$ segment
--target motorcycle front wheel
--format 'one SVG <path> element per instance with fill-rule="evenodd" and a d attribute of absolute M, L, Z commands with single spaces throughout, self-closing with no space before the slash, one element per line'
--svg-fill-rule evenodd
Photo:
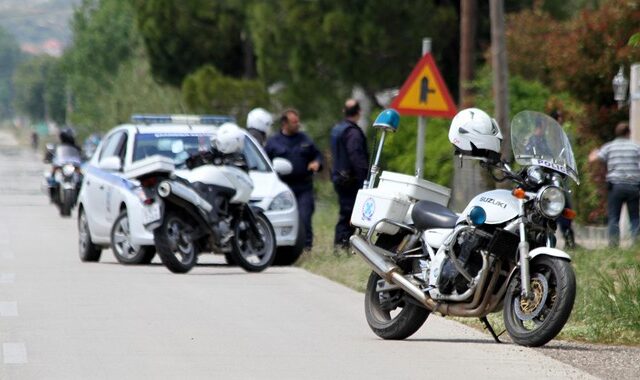
<path fill-rule="evenodd" d="M 574 303 L 576 291 L 575 272 L 568 261 L 558 258 L 546 256 L 540 256 L 533 259 L 530 264 L 530 284 L 532 295 L 532 299 L 525 299 L 521 297 L 521 286 L 519 277 L 514 277 L 508 287 L 504 301 L 503 317 L 506 329 L 514 342 L 520 345 L 531 347 L 538 347 L 544 345 L 556 336 L 562 329 L 570 316 Z"/>
<path fill-rule="evenodd" d="M 264 270 L 271 265 L 275 258 L 276 250 L 276 242 L 274 229 L 269 221 L 263 213 L 255 213 L 255 219 L 260 236 L 255 236 L 248 223 L 251 222 L 244 220 L 236 223 L 232 240 L 231 260 L 244 269 L 249 272 L 259 272 Z"/>
<path fill-rule="evenodd" d="M 380 337 L 387 340 L 402 340 L 414 334 L 425 322 L 430 312 L 426 309 L 411 303 L 404 301 L 405 291 L 398 289 L 379 292 L 377 289 L 377 283 L 382 279 L 376 272 L 371 272 L 365 293 L 365 312 L 367 321 L 370 327 L 375 334 Z"/>
<path fill-rule="evenodd" d="M 194 243 L 191 238 L 193 227 L 175 212 L 168 211 L 163 220 L 161 226 L 154 230 L 154 241 L 156 245 L 156 251 L 162 262 L 171 272 L 181 274 L 186 273 L 192 269 L 197 263 L 197 251 Z"/>
<path fill-rule="evenodd" d="M 62 216 L 70 216 L 75 201 L 76 193 L 74 189 L 63 189 L 61 195 L 60 204 L 59 202 L 60 214 Z"/>

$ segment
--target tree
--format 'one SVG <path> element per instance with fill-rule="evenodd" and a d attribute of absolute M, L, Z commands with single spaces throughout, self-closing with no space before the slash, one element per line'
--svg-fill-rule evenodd
<path fill-rule="evenodd" d="M 184 79 L 182 88 L 183 98 L 190 109 L 199 113 L 210 113 L 231 114 L 238 120 L 242 120 L 251 109 L 268 103 L 268 94 L 261 82 L 253 80 L 231 78 L 223 75 L 214 67 L 210 65 L 206 65 Z"/>
<path fill-rule="evenodd" d="M 45 55 L 33 57 L 26 61 L 18 67 L 14 78 L 16 90 L 15 102 L 17 110 L 25 115 L 29 116 L 33 120 L 49 120 L 52 113 L 58 118 L 60 110 L 56 102 L 47 102 L 47 98 L 54 100 L 54 94 L 60 90 L 52 87 L 60 84 L 60 82 L 54 79 L 55 66 L 58 59 Z M 54 109 L 51 111 L 52 105 Z"/>
<path fill-rule="evenodd" d="M 154 76 L 178 88 L 185 77 L 207 63 L 214 66 L 223 74 L 238 77 L 242 76 L 249 77 L 253 76 L 252 50 L 248 39 L 249 33 L 245 28 L 245 15 L 244 11 L 247 1 L 237 0 L 217 1 L 195 0 L 182 2 L 166 0 L 134 0 L 138 25 L 148 51 Z"/>
<path fill-rule="evenodd" d="M 10 34 L 0 27 L 0 120 L 13 116 L 13 108 L 12 104 L 14 95 L 14 90 L 13 75 L 15 70 L 22 58 L 18 44 Z"/>

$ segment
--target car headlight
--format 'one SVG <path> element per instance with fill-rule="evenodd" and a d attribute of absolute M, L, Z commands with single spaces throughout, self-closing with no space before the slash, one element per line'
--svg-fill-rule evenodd
<path fill-rule="evenodd" d="M 71 176 L 75 171 L 75 166 L 70 164 L 66 164 L 62 167 L 62 171 L 64 175 L 65 176 Z"/>
<path fill-rule="evenodd" d="M 269 210 L 273 211 L 286 210 L 294 207 L 295 201 L 293 195 L 290 191 L 283 191 L 274 198 L 269 206 Z"/>
<path fill-rule="evenodd" d="M 565 196 L 564 192 L 561 188 L 554 186 L 548 186 L 541 189 L 536 196 L 536 204 L 539 211 L 545 216 L 549 218 L 556 218 L 561 214 L 565 206 Z"/>

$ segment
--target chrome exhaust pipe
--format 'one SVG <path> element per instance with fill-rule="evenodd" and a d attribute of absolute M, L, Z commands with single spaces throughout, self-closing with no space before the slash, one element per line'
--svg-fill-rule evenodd
<path fill-rule="evenodd" d="M 213 206 L 192 189 L 180 183 L 173 181 L 162 181 L 158 186 L 157 192 L 160 197 L 165 198 L 169 197 L 172 194 L 187 201 L 197 207 L 209 212 L 213 209 Z"/>
<path fill-rule="evenodd" d="M 350 243 L 355 252 L 362 257 L 369 266 L 379 275 L 388 282 L 397 285 L 421 303 L 427 308 L 432 311 L 440 311 L 438 305 L 417 286 L 403 276 L 402 270 L 394 263 L 383 254 L 381 249 L 370 245 L 361 236 L 353 235 L 350 239 Z"/>

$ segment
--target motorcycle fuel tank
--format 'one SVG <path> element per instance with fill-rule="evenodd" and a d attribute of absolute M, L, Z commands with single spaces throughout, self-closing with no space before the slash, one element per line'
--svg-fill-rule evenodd
<path fill-rule="evenodd" d="M 473 198 L 464 210 L 458 220 L 458 223 L 466 219 L 467 216 L 473 207 L 478 206 L 482 207 L 486 213 L 486 224 L 500 224 L 513 219 L 518 216 L 519 210 L 518 200 L 515 198 L 509 190 L 498 189 L 482 193 Z"/>

